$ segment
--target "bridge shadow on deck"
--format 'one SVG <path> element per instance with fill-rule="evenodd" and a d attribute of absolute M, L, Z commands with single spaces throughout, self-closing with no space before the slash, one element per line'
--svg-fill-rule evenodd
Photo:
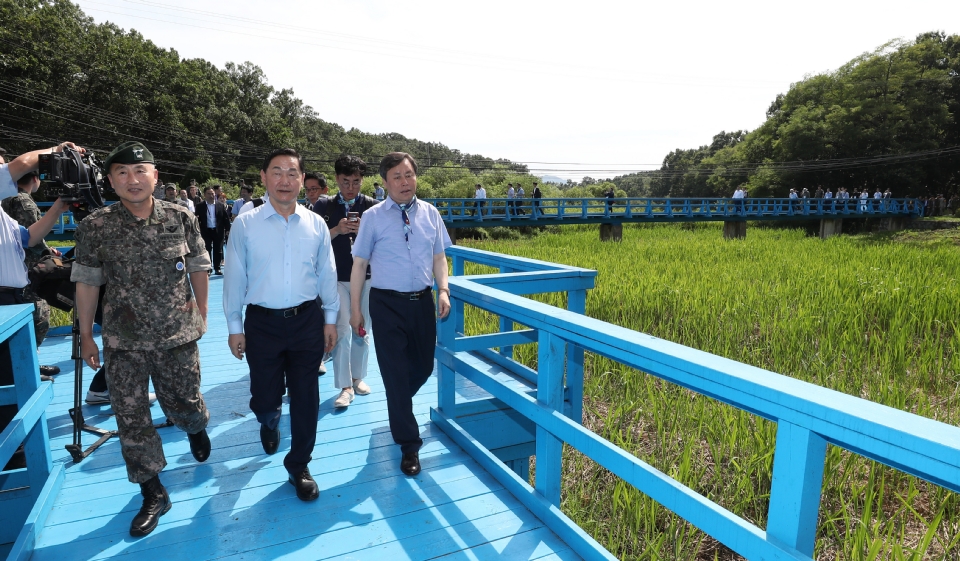
<path fill-rule="evenodd" d="M 389 434 L 384 393 L 375 356 L 371 356 L 368 381 L 373 391 L 370 396 L 359 396 L 347 410 L 334 410 L 333 373 L 320 377 L 321 399 L 317 442 L 310 468 L 322 492 L 317 502 L 299 502 L 281 461 L 289 446 L 289 418 L 286 404 L 281 424 L 283 439 L 278 454 L 265 456 L 259 440 L 259 424 L 249 409 L 248 369 L 227 352 L 219 276 L 211 282 L 209 331 L 200 342 L 204 397 L 210 410 L 211 457 L 204 465 L 194 462 L 185 433 L 174 427 L 160 429 L 168 464 L 161 476 L 174 504 L 151 535 L 137 540 L 128 535 L 129 523 L 141 505 L 138 486 L 128 482 L 118 440 L 114 437 L 81 463 L 75 465 L 62 447 L 72 439 L 68 412 L 73 396 L 70 338 L 50 338 L 41 349 L 41 363 L 59 365 L 64 371 L 54 385 L 55 397 L 47 412 L 54 461 L 65 462 L 66 479 L 39 539 L 32 560 L 103 559 L 143 556 L 149 559 L 462 559 L 579 559 L 572 550 L 462 450 L 429 422 L 429 409 L 437 400 L 436 380 L 432 378 L 415 399 L 414 406 L 425 443 L 421 453 L 422 473 L 413 479 L 399 472 L 400 451 Z M 110 430 L 116 427 L 109 406 L 83 406 L 88 423 Z M 467 383 L 458 388 L 462 395 L 475 395 L 478 390 Z M 156 423 L 165 419 L 158 403 L 152 409 Z M 96 437 L 85 433 L 83 443 L 88 446 Z M 85 370 L 84 392 L 93 372 Z"/>

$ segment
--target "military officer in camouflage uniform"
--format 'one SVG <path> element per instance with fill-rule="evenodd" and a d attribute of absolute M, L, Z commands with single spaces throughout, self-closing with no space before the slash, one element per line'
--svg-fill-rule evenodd
<path fill-rule="evenodd" d="M 210 416 L 200 392 L 200 368 L 197 341 L 206 330 L 208 283 L 206 272 L 210 265 L 194 214 L 183 206 L 156 199 L 151 195 L 158 175 L 150 152 L 138 141 L 121 144 L 104 161 L 104 169 L 121 202 L 94 212 L 80 223 L 76 232 L 76 258 L 71 277 L 77 283 L 76 302 L 80 326 L 81 356 L 94 370 L 100 367 L 99 350 L 91 334 L 99 287 L 105 284 L 102 331 L 106 376 L 129 480 L 140 484 L 144 499 L 142 508 L 131 524 L 130 535 L 143 537 L 155 528 L 161 515 L 170 510 L 170 499 L 157 474 L 166 466 L 161 440 L 153 425 L 148 398 L 148 384 L 151 378 L 160 404 L 167 417 L 188 434 L 191 450 L 198 463 L 208 459 L 211 444 L 205 430 Z"/>
<path fill-rule="evenodd" d="M 31 172 L 17 180 L 18 194 L 14 196 L 3 200 L 0 204 L 5 212 L 19 224 L 28 228 L 43 216 L 31 195 L 40 187 L 39 175 L 35 172 Z M 24 299 L 34 303 L 34 323 L 37 347 L 41 344 L 49 330 L 50 312 L 49 305 L 33 291 L 28 284 L 24 291 Z M 43 255 L 51 251 L 44 240 L 36 245 L 25 249 L 25 263 L 28 270 L 35 266 Z M 48 376 L 59 372 L 59 368 L 50 366 L 40 366 L 41 374 Z"/>

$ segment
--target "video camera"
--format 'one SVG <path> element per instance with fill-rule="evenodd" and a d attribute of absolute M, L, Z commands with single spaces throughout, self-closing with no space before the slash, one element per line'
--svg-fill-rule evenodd
<path fill-rule="evenodd" d="M 101 164 L 93 153 L 81 155 L 77 150 L 64 146 L 62 153 L 40 154 L 38 168 L 40 180 L 45 183 L 44 191 L 47 195 L 58 197 L 64 202 L 69 204 L 77 221 L 94 210 L 104 206 L 103 195 L 104 184 Z"/>

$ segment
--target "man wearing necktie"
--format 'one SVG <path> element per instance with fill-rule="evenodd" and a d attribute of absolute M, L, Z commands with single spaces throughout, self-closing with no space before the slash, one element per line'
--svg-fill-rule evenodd
<path fill-rule="evenodd" d="M 439 212 L 432 204 L 416 199 L 417 163 L 408 153 L 394 152 L 384 157 L 379 167 L 388 195 L 384 202 L 366 211 L 353 246 L 353 267 L 351 275 L 350 324 L 356 334 L 368 326 L 362 311 L 361 296 L 369 265 L 370 275 L 370 317 L 375 330 L 374 343 L 385 389 L 391 434 L 403 453 L 399 468 L 405 475 L 414 476 L 420 473 L 419 450 L 423 443 L 413 411 L 413 398 L 433 371 L 437 311 L 431 293 L 435 279 L 438 289 L 437 304 L 440 319 L 446 317 L 450 308 L 447 263 L 444 250 L 452 244 Z"/>
<path fill-rule="evenodd" d="M 377 201 L 360 193 L 364 173 L 368 170 L 366 163 L 356 156 L 342 155 L 334 162 L 335 176 L 339 191 L 336 196 L 318 198 L 312 209 L 322 217 L 330 229 L 330 235 L 337 268 L 337 287 L 341 305 L 337 320 L 337 344 L 333 351 L 334 381 L 336 389 L 341 390 L 333 405 L 338 408 L 348 407 L 356 395 L 367 395 L 371 391 L 365 380 L 369 355 L 369 336 L 351 336 L 350 315 L 351 288 L 350 284 L 353 261 L 351 249 L 365 211 L 377 204 Z M 369 269 L 361 293 L 361 309 L 367 328 L 370 328 L 369 303 Z"/>

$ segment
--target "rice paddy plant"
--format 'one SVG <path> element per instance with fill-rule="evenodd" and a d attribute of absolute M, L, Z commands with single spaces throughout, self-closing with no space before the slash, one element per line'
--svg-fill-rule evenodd
<path fill-rule="evenodd" d="M 686 226 L 625 226 L 623 243 L 601 243 L 595 227 L 572 227 L 526 240 L 468 241 L 466 246 L 599 270 L 596 288 L 588 293 L 587 315 L 622 326 L 950 424 L 960 423 L 960 363 L 956 311 L 960 296 L 960 257 L 954 243 L 914 243 L 883 235 L 839 236 L 822 241 L 795 230 L 752 228 L 746 240 L 724 241 L 718 224 Z M 763 529 L 766 523 L 777 425 L 590 353 L 585 359 L 584 424 L 593 431 Z M 960 559 L 960 499 L 948 491 L 832 446 L 828 447 L 816 553 L 817 559 Z M 625 559 L 737 559 L 736 555 L 569 447 L 565 452 L 562 509 L 618 557 Z M 496 317 L 468 308 L 467 333 L 495 332 Z M 515 347 L 515 358 L 536 369 L 536 344 Z M 564 308 L 563 295 L 542 295 L 536 299 Z M 479 267 L 467 273 L 492 272 Z"/>

